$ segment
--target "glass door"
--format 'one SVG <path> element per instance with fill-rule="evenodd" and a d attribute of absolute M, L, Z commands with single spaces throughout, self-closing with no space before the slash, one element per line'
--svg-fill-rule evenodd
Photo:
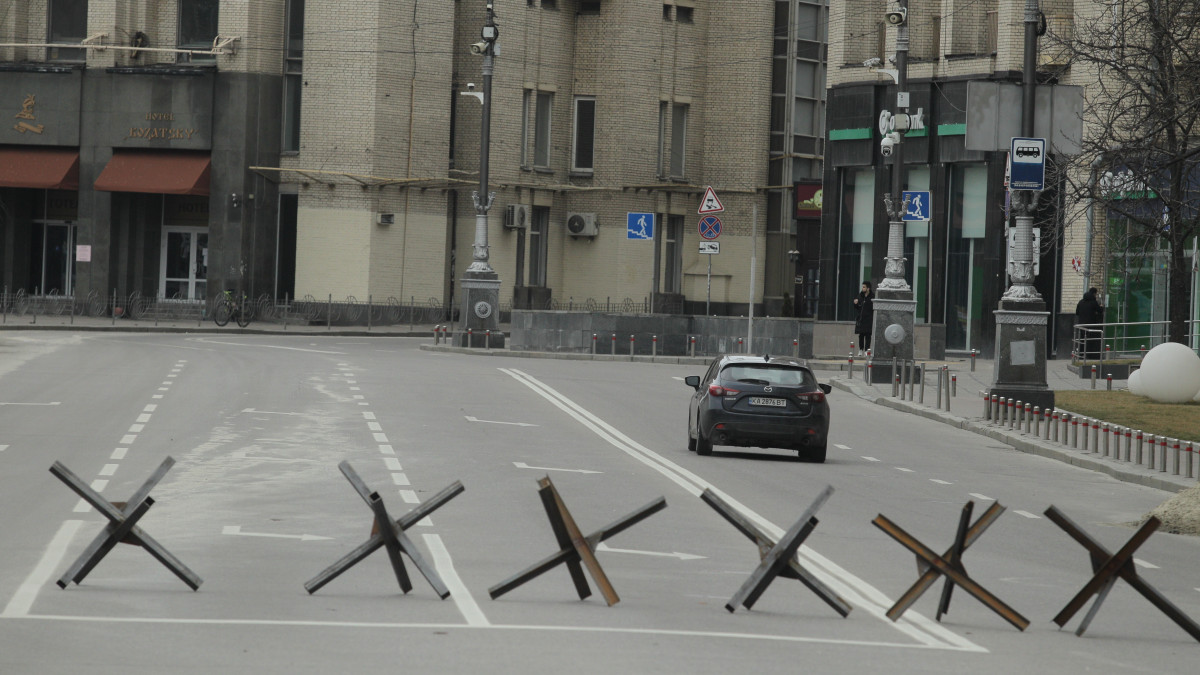
<path fill-rule="evenodd" d="M 208 228 L 170 226 L 163 228 L 160 273 L 160 298 L 176 300 L 202 300 L 206 298 L 206 285 L 208 249 Z"/>
<path fill-rule="evenodd" d="M 71 296 L 73 292 L 75 257 L 75 236 L 76 226 L 68 222 L 41 220 L 34 223 L 33 270 L 33 290 L 42 295 L 54 295 Z"/>

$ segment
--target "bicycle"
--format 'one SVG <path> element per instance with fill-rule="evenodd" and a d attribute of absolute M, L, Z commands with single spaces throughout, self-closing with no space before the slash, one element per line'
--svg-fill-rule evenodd
<path fill-rule="evenodd" d="M 223 327 L 228 324 L 231 318 L 235 319 L 238 326 L 244 328 L 249 325 L 251 317 L 245 294 L 241 295 L 240 299 L 235 298 L 235 289 L 226 289 L 220 298 L 214 310 L 213 319 L 216 325 Z"/>

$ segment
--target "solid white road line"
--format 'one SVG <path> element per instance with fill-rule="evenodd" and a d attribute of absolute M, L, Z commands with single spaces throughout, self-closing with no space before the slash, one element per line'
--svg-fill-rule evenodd
<path fill-rule="evenodd" d="M 226 342 L 207 338 L 194 338 L 195 340 L 203 343 L 255 348 L 274 349 L 303 352 L 325 354 L 345 354 L 345 352 L 325 350 L 299 348 L 276 345 L 249 343 Z"/>
<path fill-rule="evenodd" d="M 49 580 L 60 563 L 72 539 L 82 524 L 82 520 L 68 520 L 63 522 L 59 529 L 47 547 L 38 563 L 12 597 L 0 616 L 6 618 L 26 616 L 33 605 L 39 591 Z"/>
<path fill-rule="evenodd" d="M 570 472 L 586 474 L 599 474 L 603 472 L 593 470 L 575 469 L 555 468 L 547 467 L 531 466 L 524 462 L 513 462 L 513 464 L 516 468 L 527 469 L 542 471 L 549 471 Z"/>
<path fill-rule="evenodd" d="M 424 534 L 423 537 L 430 551 L 439 574 L 451 594 L 449 598 L 453 600 L 469 626 L 478 627 L 492 626 L 478 604 L 463 583 L 454 568 L 452 560 L 440 536 L 436 534 Z"/>
<path fill-rule="evenodd" d="M 699 496 L 707 487 L 774 537 L 779 538 L 785 534 L 784 530 L 692 472 L 636 442 L 555 390 L 525 373 L 516 369 L 498 368 L 525 385 L 611 444 L 656 471 L 694 496 Z M 987 650 L 952 632 L 921 614 L 910 611 L 893 623 L 885 614 L 895 602 L 880 591 L 807 546 L 803 546 L 797 555 L 830 587 L 849 602 L 913 638 L 926 647 L 982 652 Z"/>

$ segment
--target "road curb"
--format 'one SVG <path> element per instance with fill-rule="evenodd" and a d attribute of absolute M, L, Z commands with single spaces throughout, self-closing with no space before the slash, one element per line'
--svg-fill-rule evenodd
<path fill-rule="evenodd" d="M 1021 452 L 1055 460 L 1108 475 L 1120 481 L 1171 492 L 1178 492 L 1197 484 L 1194 480 L 1181 476 L 1166 474 L 1134 465 L 1124 466 L 1107 461 L 1089 452 L 1083 453 L 1059 446 L 1023 432 L 1010 431 L 985 423 L 978 419 L 963 417 L 889 397 L 881 396 L 871 388 L 854 381 L 840 378 L 831 378 L 830 382 L 834 387 L 851 393 L 869 402 L 936 421 L 1002 442 Z"/>

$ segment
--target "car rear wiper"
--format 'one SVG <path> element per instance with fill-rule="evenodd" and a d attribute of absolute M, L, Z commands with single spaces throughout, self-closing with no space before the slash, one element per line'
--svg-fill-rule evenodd
<path fill-rule="evenodd" d="M 740 383 L 744 383 L 760 385 L 766 386 L 772 384 L 768 380 L 749 378 L 736 380 Z"/>

